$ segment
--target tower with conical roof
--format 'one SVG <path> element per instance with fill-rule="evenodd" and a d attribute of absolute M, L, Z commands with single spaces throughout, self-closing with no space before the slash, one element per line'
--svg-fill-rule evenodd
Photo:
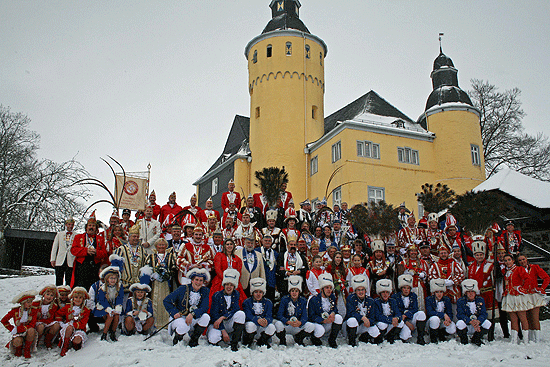
<path fill-rule="evenodd" d="M 273 0 L 270 4 L 272 18 L 260 35 L 252 39 L 245 48 L 245 55 L 248 61 L 250 105 L 250 149 L 251 153 L 250 176 L 254 178 L 254 172 L 263 168 L 271 166 L 285 167 L 289 175 L 289 189 L 295 197 L 302 199 L 308 197 L 309 160 L 304 151 L 306 144 L 317 140 L 324 135 L 324 62 L 327 51 L 327 47 L 323 40 L 311 34 L 299 17 L 301 3 L 297 0 Z"/>
<path fill-rule="evenodd" d="M 443 53 L 440 46 L 440 53 L 434 62 L 433 69 L 431 75 L 433 90 L 427 100 L 425 111 L 419 118 L 418 123 L 424 128 L 436 134 L 433 145 L 434 153 L 434 181 L 447 184 L 457 192 L 461 193 L 470 190 L 481 182 L 485 180 L 482 140 L 479 120 L 480 116 L 479 112 L 473 105 L 467 93 L 458 86 L 458 72 L 451 59 Z"/>

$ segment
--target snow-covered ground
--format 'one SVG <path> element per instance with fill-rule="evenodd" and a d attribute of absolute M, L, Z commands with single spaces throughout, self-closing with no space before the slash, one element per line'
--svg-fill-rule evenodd
<path fill-rule="evenodd" d="M 337 365 L 354 366 L 443 366 L 447 367 L 458 366 L 548 366 L 550 362 L 550 320 L 542 322 L 542 342 L 535 344 L 513 345 L 504 339 L 497 326 L 497 340 L 479 348 L 472 345 L 463 346 L 454 340 L 436 345 L 421 346 L 396 342 L 393 346 L 386 343 L 379 346 L 360 344 L 355 348 L 350 348 L 342 337 L 337 349 L 310 346 L 302 347 L 292 345 L 289 337 L 289 347 L 257 348 L 244 348 L 234 353 L 226 348 L 209 346 L 203 336 L 198 347 L 192 349 L 186 346 L 188 338 L 174 347 L 166 331 L 163 331 L 145 343 L 141 335 L 129 337 L 121 336 L 118 342 L 100 342 L 98 334 L 92 334 L 82 350 L 76 352 L 72 350 L 63 358 L 59 357 L 60 349 L 46 350 L 42 345 L 30 360 L 14 357 L 4 348 L 0 355 L 0 365 L 5 367 L 22 365 L 37 366 L 53 365 L 60 366 L 127 366 L 132 365 L 169 367 L 170 366 L 259 366 L 263 367 L 278 366 L 333 366 Z M 4 316 L 12 306 L 10 302 L 14 295 L 26 289 L 39 289 L 46 284 L 54 282 L 54 275 L 35 276 L 0 279 L 0 313 Z M 9 339 L 8 331 L 3 328 L 0 332 L 0 342 L 3 346 Z"/>

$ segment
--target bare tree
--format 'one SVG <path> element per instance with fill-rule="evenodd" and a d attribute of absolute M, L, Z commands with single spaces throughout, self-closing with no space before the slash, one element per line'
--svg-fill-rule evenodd
<path fill-rule="evenodd" d="M 0 232 L 9 227 L 25 229 L 48 230 L 59 230 L 67 216 L 80 214 L 84 208 L 83 203 L 89 196 L 89 191 L 83 186 L 73 184 L 79 179 L 89 176 L 83 166 L 74 159 L 61 163 L 57 163 L 50 160 L 37 158 L 40 137 L 36 132 L 29 130 L 30 118 L 20 113 L 12 113 L 10 109 L 0 105 Z"/>
<path fill-rule="evenodd" d="M 520 96 L 521 92 L 517 87 L 500 93 L 497 87 L 482 80 L 471 79 L 472 89 L 469 93 L 473 103 L 481 112 L 480 124 L 482 137 L 486 174 L 488 178 L 497 172 L 505 165 L 521 173 L 546 181 L 550 181 L 550 143 L 547 137 L 540 133 L 534 136 L 525 133 L 522 124 L 522 118 L 526 115 L 521 107 Z"/>

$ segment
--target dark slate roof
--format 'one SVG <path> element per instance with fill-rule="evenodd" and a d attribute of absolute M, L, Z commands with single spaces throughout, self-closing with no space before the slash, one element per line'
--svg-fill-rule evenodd
<path fill-rule="evenodd" d="M 290 15 L 286 13 L 284 13 L 271 19 L 267 25 L 262 32 L 261 34 L 276 30 L 295 29 L 306 33 L 310 33 L 304 23 L 298 18 Z"/>
<path fill-rule="evenodd" d="M 414 123 L 414 121 L 385 100 L 372 90 L 324 119 L 324 133 L 326 134 L 332 130 L 336 126 L 338 121 L 342 121 L 351 120 L 362 113 L 370 113 L 382 116 L 396 117 L 409 122 Z"/>
<path fill-rule="evenodd" d="M 446 103 L 452 103 L 456 102 L 463 103 L 473 106 L 470 98 L 467 93 L 457 86 L 441 86 L 441 87 L 434 89 L 428 98 L 425 110 L 427 110 L 436 105 L 440 105 Z"/>
<path fill-rule="evenodd" d="M 441 68 L 442 67 L 446 66 L 450 67 L 454 67 L 454 65 L 451 58 L 443 54 L 441 47 L 440 49 L 440 53 L 438 57 L 434 60 L 433 70 L 436 70 Z"/>
<path fill-rule="evenodd" d="M 223 151 L 222 153 L 215 162 L 203 175 L 203 176 L 207 174 L 222 163 L 225 158 L 236 154 L 239 150 L 244 140 L 248 142 L 249 138 L 250 118 L 239 115 L 235 115 L 235 117 L 230 131 Z"/>

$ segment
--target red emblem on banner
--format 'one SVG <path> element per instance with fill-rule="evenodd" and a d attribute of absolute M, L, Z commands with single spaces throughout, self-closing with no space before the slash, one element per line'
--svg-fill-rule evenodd
<path fill-rule="evenodd" d="M 125 185 L 124 186 L 124 192 L 129 195 L 132 196 L 138 193 L 139 189 L 139 185 L 136 182 L 132 181 L 126 181 Z"/>

